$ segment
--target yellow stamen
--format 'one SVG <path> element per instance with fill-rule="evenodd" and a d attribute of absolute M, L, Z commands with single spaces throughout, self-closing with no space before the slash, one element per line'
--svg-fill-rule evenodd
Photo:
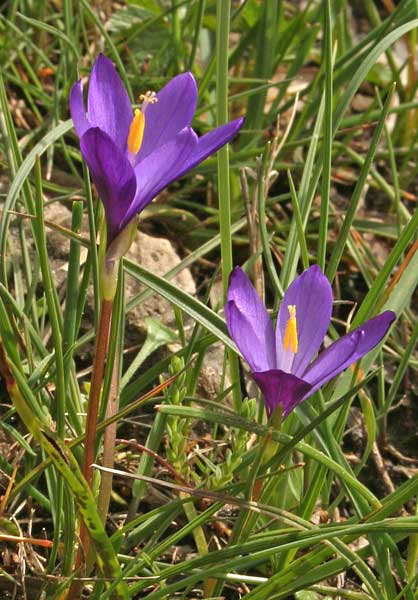
<path fill-rule="evenodd" d="M 145 125 L 145 116 L 143 112 L 139 109 L 135 109 L 134 113 L 134 117 L 130 126 L 130 128 L 127 142 L 128 150 L 131 154 L 138 154 L 142 144 Z"/>
<path fill-rule="evenodd" d="M 298 336 L 297 332 L 296 309 L 296 305 L 289 305 L 288 308 L 289 314 L 289 318 L 286 325 L 285 336 L 284 335 L 283 346 L 285 351 L 291 349 L 292 353 L 296 354 L 298 350 Z"/>

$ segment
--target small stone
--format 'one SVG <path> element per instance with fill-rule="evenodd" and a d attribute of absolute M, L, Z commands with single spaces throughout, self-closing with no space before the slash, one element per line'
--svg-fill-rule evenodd
<path fill-rule="evenodd" d="M 182 261 L 169 241 L 163 238 L 156 238 L 138 231 L 126 256 L 130 260 L 140 265 L 155 275 L 162 277 Z M 174 327 L 175 323 L 174 312 L 169 302 L 162 297 L 155 293 L 143 302 L 127 313 L 127 320 L 130 326 L 137 328 L 144 334 L 146 333 L 144 318 L 148 316 L 158 317 L 164 325 Z M 192 295 L 196 294 L 196 287 L 190 271 L 187 267 L 170 280 L 175 286 Z M 127 276 L 125 286 L 125 297 L 128 301 L 147 288 L 132 277 Z"/>
<path fill-rule="evenodd" d="M 217 343 L 207 349 L 198 378 L 196 391 L 198 396 L 211 400 L 215 400 L 221 393 L 231 385 L 229 370 L 227 367 L 225 375 L 224 384 L 222 387 L 222 378 L 224 367 L 224 357 L 225 349 L 222 344 Z"/>

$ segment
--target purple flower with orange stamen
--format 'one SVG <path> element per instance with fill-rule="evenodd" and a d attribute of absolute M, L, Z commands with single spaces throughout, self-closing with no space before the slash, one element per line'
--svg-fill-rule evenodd
<path fill-rule="evenodd" d="M 199 138 L 190 126 L 196 108 L 197 90 L 195 79 L 191 73 L 185 73 L 173 78 L 158 94 L 148 93 L 141 97 L 142 107 L 133 112 L 128 94 L 111 61 L 103 55 L 99 55 L 94 64 L 89 85 L 87 112 L 84 104 L 81 80 L 73 85 L 70 96 L 70 109 L 75 128 L 80 140 L 80 147 L 105 209 L 108 246 L 128 224 L 161 190 L 193 168 L 228 142 L 236 135 L 243 123 L 243 117 L 215 129 Z"/>
<path fill-rule="evenodd" d="M 288 288 L 280 306 L 275 333 L 267 310 L 250 281 L 241 268 L 235 268 L 231 274 L 225 309 L 227 325 L 231 336 L 251 368 L 253 377 L 263 393 L 268 417 L 281 404 L 284 418 L 300 403 L 337 375 L 366 354 L 382 340 L 396 316 L 392 311 L 385 311 L 339 339 L 323 351 L 313 360 L 319 349 L 327 332 L 331 318 L 333 299 L 331 285 L 316 264 L 303 272 Z"/>

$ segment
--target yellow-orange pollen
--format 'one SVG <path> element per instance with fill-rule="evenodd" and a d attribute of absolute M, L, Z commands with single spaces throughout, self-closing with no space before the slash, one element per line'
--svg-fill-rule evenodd
<path fill-rule="evenodd" d="M 134 116 L 130 126 L 127 143 L 129 153 L 134 155 L 138 154 L 142 144 L 145 126 L 145 112 L 147 104 L 155 104 L 158 100 L 154 92 L 149 91 L 140 95 L 140 100 L 142 103 L 142 110 L 138 108 L 134 110 Z"/>
<path fill-rule="evenodd" d="M 297 332 L 296 309 L 296 305 L 289 305 L 288 308 L 289 314 L 289 318 L 287 322 L 286 327 L 283 343 L 283 347 L 285 351 L 291 349 L 292 353 L 296 354 L 298 350 L 298 336 Z"/>
<path fill-rule="evenodd" d="M 131 154 L 138 154 L 142 144 L 143 137 L 145 125 L 145 117 L 143 112 L 139 109 L 135 109 L 134 113 L 134 117 L 131 124 L 130 128 L 127 142 L 128 150 Z"/>

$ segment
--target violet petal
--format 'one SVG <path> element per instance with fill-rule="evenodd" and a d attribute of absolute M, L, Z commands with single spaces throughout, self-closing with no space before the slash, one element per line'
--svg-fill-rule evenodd
<path fill-rule="evenodd" d="M 244 118 L 241 117 L 235 120 L 210 131 L 198 139 L 197 147 L 186 166 L 186 170 L 189 170 L 193 168 L 198 164 L 214 153 L 235 137 L 241 128 L 244 122 Z"/>
<path fill-rule="evenodd" d="M 240 267 L 236 267 L 231 274 L 225 309 L 226 320 L 229 332 L 244 357 L 253 371 L 266 371 L 275 367 L 275 352 L 273 327 L 267 310 L 247 276 Z"/>
<path fill-rule="evenodd" d="M 385 312 L 367 321 L 362 325 L 351 332 L 343 336 L 324 350 L 308 369 L 307 369 L 302 377 L 312 385 L 312 393 L 362 357 L 379 343 L 383 339 L 396 316 L 392 311 L 385 311 Z"/>
<path fill-rule="evenodd" d="M 281 303 L 277 321 L 276 334 L 276 349 L 278 357 L 277 366 L 300 377 L 304 372 L 319 349 L 322 343 L 329 326 L 332 310 L 333 297 L 331 285 L 318 266 L 314 265 L 305 271 L 293 281 L 287 290 Z M 298 350 L 295 355 L 283 349 L 283 341 L 289 316 L 288 305 L 296 305 L 296 312 L 298 343 Z"/>
<path fill-rule="evenodd" d="M 71 89 L 69 102 L 71 115 L 75 129 L 79 138 L 89 129 L 90 125 L 87 119 L 85 106 L 83 96 L 83 88 L 81 80 L 80 80 L 74 84 Z"/>
<path fill-rule="evenodd" d="M 138 158 L 138 162 L 145 158 L 155 150 L 159 145 L 163 145 L 169 141 L 178 133 L 183 129 L 190 126 L 195 112 L 197 100 L 197 88 L 195 80 L 193 76 L 189 71 L 173 78 L 157 95 L 158 101 L 154 104 L 145 105 L 144 111 L 145 117 L 145 124 L 144 137 Z"/>
<path fill-rule="evenodd" d="M 182 176 L 187 170 L 184 166 L 197 145 L 197 137 L 191 128 L 185 128 L 167 143 L 158 148 L 144 160 L 137 164 L 135 168 L 135 173 L 137 181 L 137 191 L 135 199 L 131 206 L 127 215 L 128 221 L 137 213 L 150 203 L 157 194 L 172 182 Z"/>
<path fill-rule="evenodd" d="M 290 373 L 278 369 L 274 369 L 263 372 L 253 372 L 253 377 L 263 394 L 267 413 L 269 417 L 277 407 L 281 404 L 283 408 L 283 417 L 288 416 L 291 411 L 304 399 L 310 394 L 311 385 L 307 382 Z"/>
<path fill-rule="evenodd" d="M 89 168 L 94 183 L 104 206 L 108 230 L 108 243 L 110 243 L 123 226 L 127 224 L 124 220 L 128 209 L 135 195 L 136 187 L 136 180 L 134 171 L 126 157 L 115 144 L 108 135 L 99 128 L 95 127 L 87 130 L 80 140 L 80 146 L 83 157 Z"/>
<path fill-rule="evenodd" d="M 124 85 L 119 76 L 112 62 L 105 56 L 99 55 L 94 64 L 90 78 L 88 96 L 88 120 L 92 126 L 98 127 L 107 133 L 120 150 L 125 151 L 130 127 L 133 117 L 133 112 L 130 100 Z"/>

